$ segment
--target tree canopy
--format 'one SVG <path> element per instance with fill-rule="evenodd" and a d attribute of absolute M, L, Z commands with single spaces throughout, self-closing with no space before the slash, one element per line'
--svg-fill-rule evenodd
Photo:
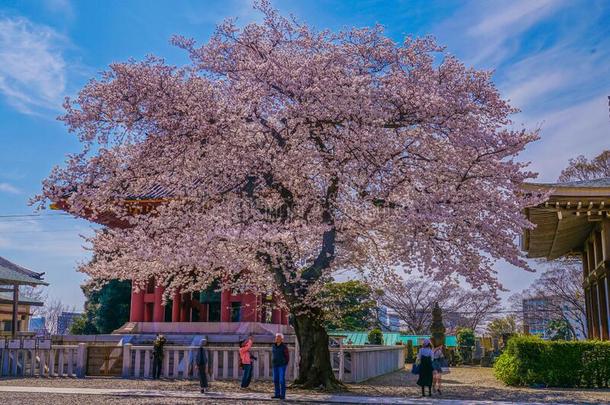
<path fill-rule="evenodd" d="M 492 320 L 487 326 L 487 331 L 492 337 L 499 338 L 509 335 L 515 334 L 518 332 L 517 321 L 516 317 L 512 315 L 508 315 L 504 317 L 499 317 Z"/>
<path fill-rule="evenodd" d="M 562 182 L 597 179 L 596 178 L 610 177 L 610 150 L 605 150 L 590 160 L 588 160 L 585 156 L 581 155 L 573 159 L 569 159 L 569 165 L 561 173 L 558 181 Z"/>
<path fill-rule="evenodd" d="M 71 326 L 71 333 L 78 334 L 108 334 L 119 328 L 129 320 L 130 303 L 131 295 L 131 282 L 127 281 L 112 280 L 98 288 L 92 288 L 92 286 L 86 284 L 82 287 L 86 300 L 84 314 Z"/>
<path fill-rule="evenodd" d="M 324 308 L 324 325 L 329 330 L 367 331 L 378 325 L 377 312 L 377 303 L 374 296 L 374 292 L 370 286 L 359 280 L 351 280 L 346 282 L 336 282 L 330 283 L 325 286 L 323 291 L 325 303 Z"/>

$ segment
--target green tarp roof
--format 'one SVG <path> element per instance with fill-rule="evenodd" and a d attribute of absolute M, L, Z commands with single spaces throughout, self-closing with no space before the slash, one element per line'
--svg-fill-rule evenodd
<path fill-rule="evenodd" d="M 383 332 L 384 345 L 395 345 L 399 342 L 406 345 L 408 341 L 411 341 L 414 346 L 419 346 L 423 340 L 430 337 L 430 335 L 407 335 L 396 332 Z M 329 336 L 347 336 L 343 341 L 346 343 L 349 342 L 354 345 L 363 345 L 368 344 L 368 332 L 338 331 L 329 331 Z M 445 341 L 445 345 L 448 347 L 457 347 L 457 340 L 455 336 L 446 336 Z"/>
<path fill-rule="evenodd" d="M 39 285 L 49 285 L 41 279 L 44 273 L 37 273 L 11 262 L 8 260 L 0 256 L 0 284 Z"/>

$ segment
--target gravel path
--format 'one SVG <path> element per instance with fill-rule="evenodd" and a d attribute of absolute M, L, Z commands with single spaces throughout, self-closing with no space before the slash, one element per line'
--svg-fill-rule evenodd
<path fill-rule="evenodd" d="M 441 398 L 448 399 L 495 401 L 565 403 L 610 403 L 610 390 L 566 389 L 540 389 L 507 387 L 495 379 L 491 368 L 469 367 L 453 368 L 451 374 L 445 375 Z M 88 388 L 118 388 L 198 392 L 198 385 L 196 381 L 173 381 L 127 380 L 115 378 L 97 378 L 89 377 L 84 379 L 64 379 L 32 378 L 0 379 L 0 385 L 59 387 Z M 415 385 L 416 378 L 406 370 L 402 370 L 372 379 L 364 383 L 348 385 L 348 394 L 356 394 L 374 396 L 393 396 L 417 398 L 421 395 L 420 388 Z M 74 404 L 101 403 L 139 404 L 143 403 L 166 404 L 180 404 L 203 403 L 199 401 L 191 401 L 187 399 L 170 399 L 159 401 L 149 398 L 145 400 L 139 399 L 108 397 L 95 397 L 53 394 L 43 398 L 34 396 L 30 398 L 27 394 L 11 394 L 15 398 L 3 403 L 56 403 L 64 405 Z M 239 392 L 238 383 L 231 381 L 215 381 L 211 383 L 214 391 Z M 255 381 L 251 386 L 251 392 L 264 393 L 272 393 L 273 389 L 271 382 Z M 312 393 L 312 391 L 289 389 L 289 393 Z M 8 398 L 9 393 L 2 393 L 2 399 Z"/>
<path fill-rule="evenodd" d="M 491 368 L 473 367 L 465 366 L 451 369 L 451 373 L 443 376 L 442 397 L 448 399 L 461 399 L 524 402 L 555 402 L 584 404 L 589 403 L 610 403 L 610 389 L 563 389 L 555 388 L 541 389 L 509 387 L 496 379 Z M 403 370 L 375 378 L 360 384 L 350 386 L 351 391 L 371 395 L 391 395 L 413 397 L 421 395 L 421 389 L 415 383 L 416 377 L 406 370 Z"/>

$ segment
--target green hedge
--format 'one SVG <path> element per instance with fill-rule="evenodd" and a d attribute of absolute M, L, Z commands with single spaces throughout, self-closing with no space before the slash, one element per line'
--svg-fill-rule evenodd
<path fill-rule="evenodd" d="M 537 337 L 527 336 L 515 336 L 508 341 L 506 349 L 496 360 L 494 366 L 494 373 L 498 379 L 509 385 L 524 386 L 538 384 L 556 387 L 610 387 L 610 342 L 594 341 L 545 341 Z"/>

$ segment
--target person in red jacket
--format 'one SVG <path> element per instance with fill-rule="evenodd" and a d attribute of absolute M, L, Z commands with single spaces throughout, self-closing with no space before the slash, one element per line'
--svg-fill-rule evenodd
<path fill-rule="evenodd" d="M 240 360 L 243 368 L 243 372 L 241 384 L 241 388 L 247 388 L 251 382 L 252 376 L 252 357 L 250 353 L 250 350 L 253 344 L 253 341 L 250 335 L 247 339 L 241 342 L 241 346 L 239 350 Z"/>

